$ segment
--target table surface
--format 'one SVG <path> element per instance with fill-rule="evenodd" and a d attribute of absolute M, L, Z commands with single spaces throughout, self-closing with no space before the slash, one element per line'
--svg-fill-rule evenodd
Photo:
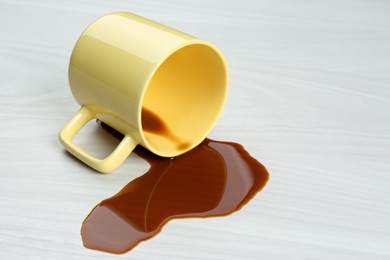
<path fill-rule="evenodd" d="M 190 1 L 168 0 L 163 1 L 43 0 L 0 0 L 0 177 L 0 259 L 307 259 L 390 259 L 390 6 L 390 2 L 377 0 L 311 1 L 298 0 Z M 220 218 L 175 220 L 168 223 L 160 234 L 126 254 L 119 256 L 83 248 L 80 235 L 81 223 L 93 207 L 102 200 L 113 195 L 129 182 L 146 171 L 149 166 L 141 159 L 132 154 L 115 173 L 104 175 L 98 174 L 69 156 L 58 141 L 57 133 L 78 109 L 68 86 L 67 68 L 71 51 L 79 35 L 91 21 L 104 14 L 117 10 L 129 11 L 208 40 L 219 46 L 227 59 L 231 74 L 230 91 L 225 111 L 209 138 L 240 143 L 270 171 L 270 180 L 265 189 L 240 211 L 230 216 Z M 91 152 L 102 154 L 113 148 L 115 141 L 93 124 L 88 124 L 75 140 Z"/>

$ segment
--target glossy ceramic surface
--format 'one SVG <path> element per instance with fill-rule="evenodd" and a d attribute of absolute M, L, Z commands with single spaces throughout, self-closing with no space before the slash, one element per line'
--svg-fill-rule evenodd
<path fill-rule="evenodd" d="M 69 82 L 74 97 L 82 107 L 63 129 L 60 134 L 60 139 L 68 151 L 93 168 L 101 172 L 111 172 L 124 161 L 138 143 L 158 155 L 169 157 L 179 155 L 198 145 L 207 135 L 215 124 L 223 108 L 227 93 L 228 78 L 226 63 L 220 51 L 212 44 L 171 28 L 130 13 L 118 12 L 106 15 L 93 22 L 82 34 L 74 47 L 69 66 Z M 73 138 L 82 127 L 93 118 L 99 118 L 126 136 L 111 155 L 101 160 L 92 156 L 73 142 Z M 185 147 L 179 147 L 176 142 L 161 133 L 150 133 L 143 130 L 142 123 L 142 108 L 153 111 L 166 123 L 174 134 L 189 144 Z"/>

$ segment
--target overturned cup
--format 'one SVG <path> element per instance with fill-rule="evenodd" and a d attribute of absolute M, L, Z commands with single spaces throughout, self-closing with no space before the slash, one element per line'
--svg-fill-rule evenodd
<path fill-rule="evenodd" d="M 226 62 L 221 52 L 212 44 L 171 28 L 133 14 L 124 12 L 117 12 L 103 16 L 91 24 L 80 36 L 72 52 L 69 67 L 69 84 L 74 97 L 81 107 L 60 132 L 60 139 L 65 148 L 77 158 L 96 170 L 105 173 L 115 170 L 129 155 L 135 147 L 139 144 L 156 154 L 165 157 L 173 157 L 189 151 L 203 141 L 214 126 L 222 111 L 226 100 L 228 85 L 228 74 Z M 110 155 L 103 159 L 95 158 L 73 142 L 73 138 L 86 123 L 95 118 L 102 121 L 123 134 L 124 138 Z"/>

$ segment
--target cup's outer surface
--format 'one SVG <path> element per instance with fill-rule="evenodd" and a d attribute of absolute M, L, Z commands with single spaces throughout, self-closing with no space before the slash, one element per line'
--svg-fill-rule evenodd
<path fill-rule="evenodd" d="M 176 156 L 190 150 L 204 140 L 215 124 L 224 106 L 227 94 L 228 82 L 227 66 L 223 56 L 216 47 L 209 43 L 174 29 L 133 14 L 124 12 L 116 12 L 101 17 L 91 24 L 80 36 L 72 52 L 69 67 L 69 83 L 73 96 L 82 107 L 65 126 L 60 133 L 60 140 L 68 151 L 88 165 L 101 172 L 111 172 L 121 164 L 138 143 L 158 155 L 168 157 Z M 102 160 L 95 158 L 73 142 L 73 138 L 84 125 L 93 118 L 99 119 L 125 135 L 124 139 L 108 157 Z M 145 133 L 142 124 L 142 113 L 143 105 L 153 109 L 157 114 L 161 114 L 169 124 L 189 145 L 178 145 L 156 134 Z"/>

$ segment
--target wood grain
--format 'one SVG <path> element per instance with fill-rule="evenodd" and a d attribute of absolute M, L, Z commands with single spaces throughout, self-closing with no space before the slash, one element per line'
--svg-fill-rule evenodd
<path fill-rule="evenodd" d="M 0 0 L 0 173 L 0 259 L 313 259 L 390 259 L 390 40 L 390 2 L 381 0 L 306 1 L 302 0 L 189 1 L 170 0 L 162 1 L 116 1 Z M 104 14 L 116 10 L 130 11 L 179 29 L 215 43 L 227 57 L 230 68 L 231 88 L 226 108 L 210 138 L 239 142 L 270 171 L 270 182 L 260 194 L 241 211 L 228 217 L 211 219 L 190 219 L 173 221 L 166 226 L 161 234 L 149 241 L 142 243 L 126 255 L 118 256 L 85 249 L 79 233 L 82 221 L 97 202 L 114 194 L 131 180 L 144 173 L 149 166 L 133 154 L 115 173 L 108 175 L 97 174 L 65 153 L 57 138 L 60 129 L 78 108 L 70 92 L 67 81 L 67 67 L 72 48 L 79 35 L 91 21 Z M 91 123 L 76 138 L 80 144 L 99 155 L 109 152 L 116 142 Z"/>

